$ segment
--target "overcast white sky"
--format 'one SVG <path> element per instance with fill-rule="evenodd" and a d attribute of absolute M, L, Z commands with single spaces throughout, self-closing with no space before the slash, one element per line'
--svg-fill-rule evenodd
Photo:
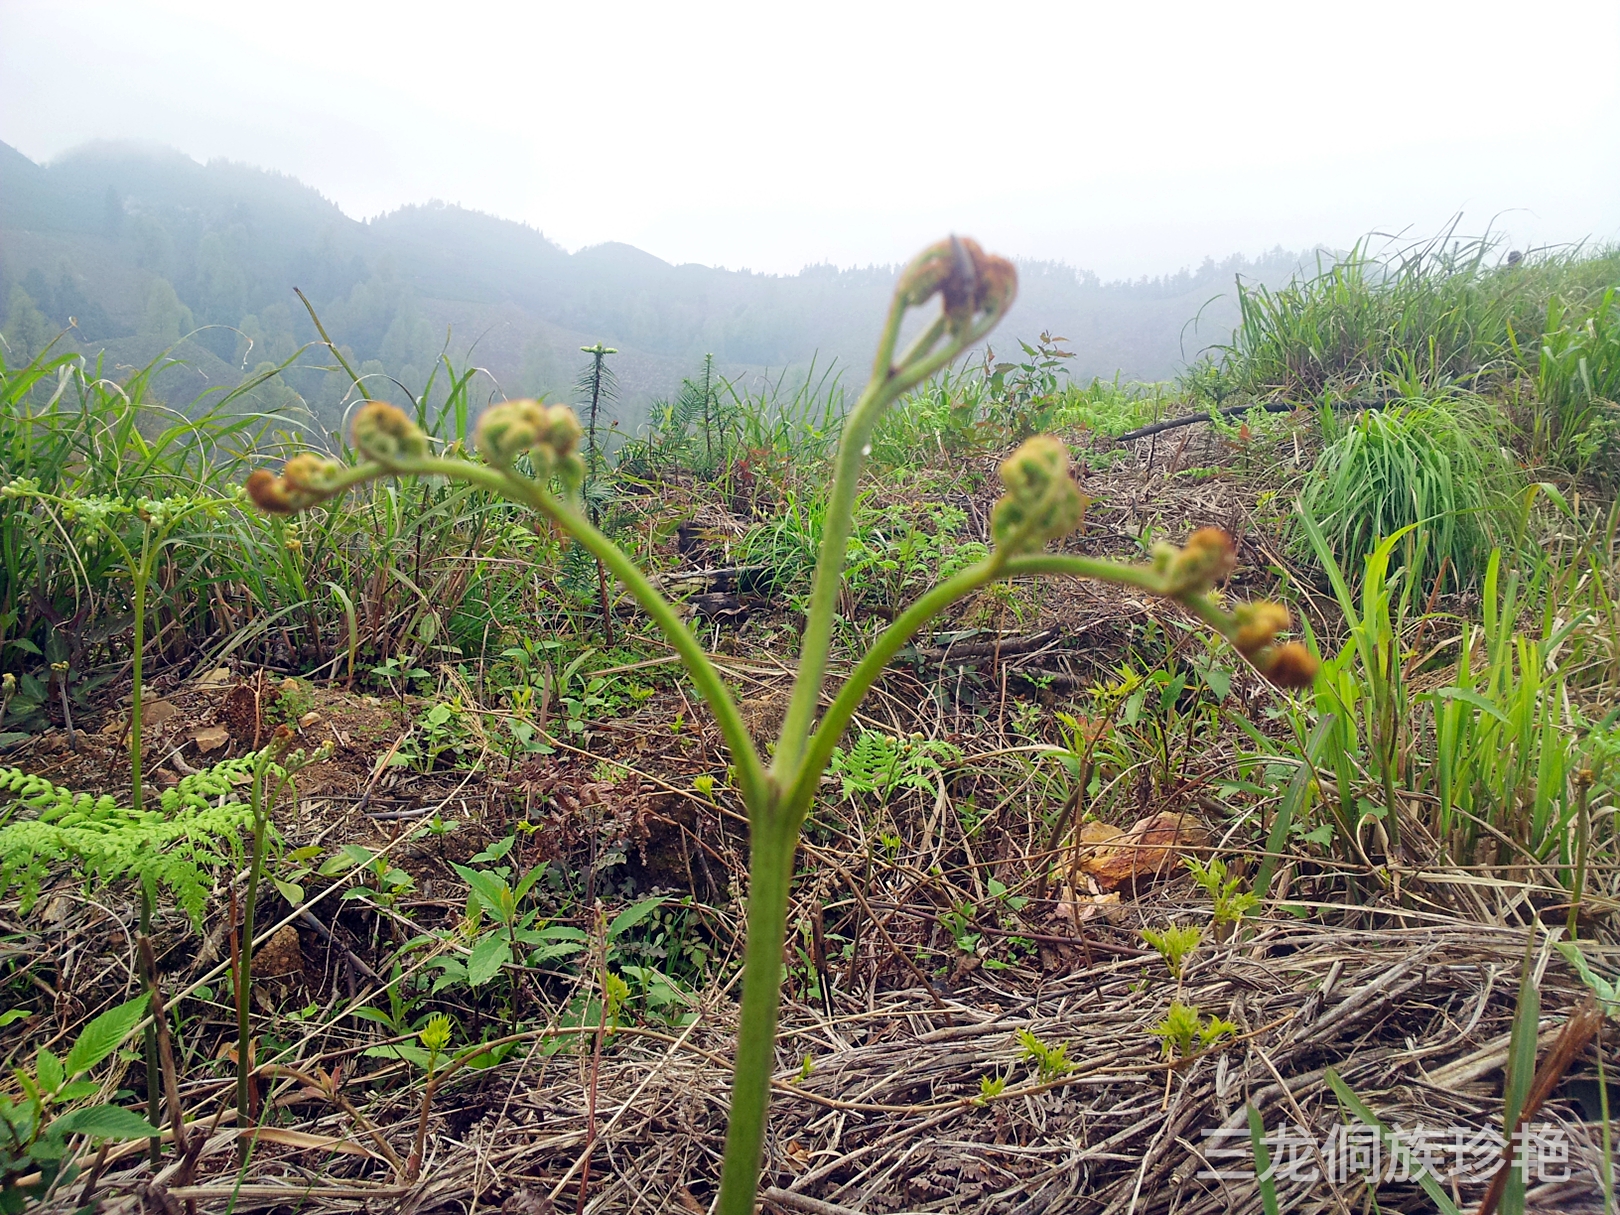
<path fill-rule="evenodd" d="M 1163 273 L 1212 255 L 1348 242 L 1373 228 L 1430 234 L 1460 210 L 1470 233 L 1494 224 L 1520 243 L 1620 236 L 1620 0 L 1221 3 L 844 3 L 362 3 L 0 0 L 0 139 L 43 161 L 96 137 L 136 137 L 282 170 L 316 187 L 356 218 L 435 197 L 531 223 L 567 247 L 624 240 L 667 259 L 788 272 L 821 260 L 843 265 L 898 261 L 947 230 L 974 235 L 998 252 L 1064 260 L 1109 276 Z"/>

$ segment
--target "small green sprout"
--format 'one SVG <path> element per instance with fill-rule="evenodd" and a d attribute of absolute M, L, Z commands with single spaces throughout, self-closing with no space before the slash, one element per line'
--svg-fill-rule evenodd
<path fill-rule="evenodd" d="M 1145 928 L 1141 934 L 1145 942 L 1159 953 L 1172 977 L 1179 981 L 1182 976 L 1184 960 L 1196 949 L 1202 938 L 1202 930 L 1195 926 L 1170 926 L 1161 931 Z"/>
<path fill-rule="evenodd" d="M 435 1013 L 417 1035 L 422 1045 L 428 1051 L 429 1059 L 427 1070 L 430 1077 L 436 1068 L 439 1056 L 445 1051 L 449 1044 L 452 1030 L 449 1018 L 445 1013 Z"/>
<path fill-rule="evenodd" d="M 1195 857 L 1186 857 L 1184 863 L 1196 883 L 1210 895 L 1213 903 L 1213 919 L 1218 928 L 1237 924 L 1258 905 L 1259 898 L 1254 892 L 1241 890 L 1242 880 L 1239 876 L 1228 878 L 1226 863 L 1218 858 L 1212 858 L 1206 863 Z"/>
<path fill-rule="evenodd" d="M 1077 1065 L 1067 1058 L 1067 1043 L 1049 1046 L 1042 1042 L 1031 1030 L 1020 1030 L 1017 1035 L 1021 1060 L 1036 1063 L 1040 1081 L 1046 1083 L 1056 1080 L 1074 1071 Z"/>
<path fill-rule="evenodd" d="M 1232 1022 L 1212 1017 L 1205 1019 L 1196 1005 L 1185 1004 L 1176 999 L 1171 1005 L 1165 1018 L 1157 1025 L 1150 1028 L 1148 1032 L 1161 1039 L 1165 1057 L 1185 1057 L 1193 1053 L 1194 1043 L 1206 1050 L 1215 1045 L 1222 1036 L 1237 1034 L 1237 1027 Z"/>

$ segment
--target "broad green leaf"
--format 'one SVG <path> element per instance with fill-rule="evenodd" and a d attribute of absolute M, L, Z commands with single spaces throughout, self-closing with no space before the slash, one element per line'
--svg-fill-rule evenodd
<path fill-rule="evenodd" d="M 67 1076 L 74 1077 L 96 1066 L 116 1049 L 148 1012 L 149 998 L 143 995 L 99 1015 L 88 1024 L 70 1049 L 64 1065 Z"/>
<path fill-rule="evenodd" d="M 1199 672 L 1202 680 L 1218 701 L 1224 701 L 1229 694 L 1234 672 L 1223 668 L 1209 668 Z"/>
<path fill-rule="evenodd" d="M 537 881 L 544 875 L 549 866 L 549 862 L 542 861 L 529 869 L 520 880 L 514 892 L 514 898 L 516 902 L 521 903 Z"/>
<path fill-rule="evenodd" d="M 431 1061 L 429 1052 L 419 1046 L 409 1043 L 398 1043 L 371 1047 L 362 1052 L 367 1057 L 390 1059 L 402 1059 L 424 1069 L 428 1068 Z"/>
<path fill-rule="evenodd" d="M 1615 985 L 1604 979 L 1593 971 L 1577 945 L 1571 942 L 1561 941 L 1554 945 L 1578 974 L 1581 979 L 1603 1003 L 1605 1015 L 1612 1016 L 1620 1015 L 1620 992 Z"/>
<path fill-rule="evenodd" d="M 560 942 L 536 948 L 528 954 L 528 963 L 532 965 L 576 955 L 584 950 L 583 944 L 575 942 Z"/>
<path fill-rule="evenodd" d="M 467 884 L 489 913 L 500 918 L 503 914 L 503 904 L 510 895 L 510 890 L 504 882 L 490 874 L 456 864 L 452 866 Z"/>
<path fill-rule="evenodd" d="M 616 940 L 618 936 L 642 921 L 666 901 L 666 896 L 656 896 L 643 900 L 622 911 L 610 924 L 607 931 L 608 940 Z"/>
<path fill-rule="evenodd" d="M 56 1055 L 44 1048 L 40 1048 L 36 1055 L 35 1072 L 42 1090 L 48 1093 L 53 1093 L 62 1086 L 64 1078 L 62 1062 Z"/>
<path fill-rule="evenodd" d="M 130 1110 L 117 1106 L 103 1105 L 72 1111 L 61 1117 L 56 1124 L 65 1133 L 84 1134 L 94 1139 L 111 1140 L 130 1140 L 154 1137 L 159 1133 L 146 1119 Z"/>
<path fill-rule="evenodd" d="M 330 857 L 318 868 L 319 876 L 330 877 L 343 875 L 358 867 L 369 863 L 374 855 L 370 850 L 358 845 L 350 844 L 343 846 L 336 854 Z"/>
<path fill-rule="evenodd" d="M 511 961 L 510 945 L 505 938 L 493 933 L 480 938 L 473 948 L 467 963 L 468 982 L 470 986 L 477 987 L 493 978 L 505 964 Z"/>
<path fill-rule="evenodd" d="M 567 925 L 551 925 L 539 930 L 539 936 L 545 939 L 575 941 L 585 942 L 590 938 L 583 930 Z"/>
<path fill-rule="evenodd" d="M 505 1043 L 464 1059 L 464 1065 L 470 1068 L 479 1069 L 486 1069 L 497 1065 L 512 1053 L 519 1044 L 515 1043 Z"/>
<path fill-rule="evenodd" d="M 274 878 L 272 880 L 277 890 L 291 906 L 296 907 L 302 903 L 304 898 L 304 889 L 295 882 Z"/>

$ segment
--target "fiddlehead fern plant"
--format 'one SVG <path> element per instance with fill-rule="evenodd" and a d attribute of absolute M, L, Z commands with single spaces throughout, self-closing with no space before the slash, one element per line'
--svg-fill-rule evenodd
<path fill-rule="evenodd" d="M 163 554 L 177 541 L 181 526 L 198 516 L 213 513 L 222 503 L 204 494 L 126 500 L 112 496 L 49 493 L 34 479 L 17 477 L 0 487 L 0 499 L 27 501 L 37 505 L 64 534 L 77 533 L 77 544 L 109 544 L 132 584 L 131 714 L 128 734 L 132 813 L 139 819 L 144 810 L 143 751 L 143 700 L 146 633 L 149 611 L 148 593 Z M 154 1025 L 149 1024 L 145 1033 L 149 1116 L 155 1123 L 159 1103 L 157 1041 Z M 141 883 L 140 933 L 150 935 L 155 887 L 145 880 Z M 151 1140 L 151 1160 L 157 1161 L 158 1140 Z M 64 718 L 67 702 L 63 693 Z M 75 560 L 83 564 L 75 550 Z"/>
<path fill-rule="evenodd" d="M 572 410 L 525 399 L 488 408 L 478 426 L 477 443 L 484 462 L 433 453 L 428 438 L 398 408 L 374 402 L 357 413 L 352 439 L 363 459 L 349 466 L 311 454 L 297 455 L 277 477 L 261 469 L 248 480 L 247 490 L 262 509 L 279 513 L 302 511 L 369 479 L 401 475 L 442 476 L 478 486 L 533 507 L 596 556 L 664 632 L 715 715 L 730 752 L 750 821 L 751 848 L 743 990 L 728 1134 L 718 1208 L 721 1215 L 747 1215 L 753 1210 L 774 1057 L 786 913 L 796 845 L 819 781 L 856 709 L 890 660 L 929 621 L 956 601 L 999 579 L 1040 575 L 1088 577 L 1176 599 L 1226 637 L 1277 684 L 1308 682 L 1315 663 L 1299 645 L 1275 643 L 1289 616 L 1279 605 L 1264 603 L 1227 610 L 1212 592 L 1235 562 L 1230 539 L 1211 528 L 1195 532 L 1181 550 L 1162 544 L 1147 564 L 1129 564 L 1043 551 L 1080 525 L 1085 501 L 1070 474 L 1067 448 L 1055 438 L 1037 435 L 1018 448 L 1001 468 L 1006 493 L 993 510 L 990 555 L 920 596 L 881 633 L 817 720 L 856 492 L 875 424 L 889 405 L 939 371 L 993 328 L 1014 300 L 1017 276 L 1012 264 L 954 236 L 927 249 L 902 272 L 880 339 L 871 379 L 843 424 L 795 684 L 770 764 L 762 758 L 724 681 L 678 613 L 630 558 L 589 522 L 577 498 L 587 470 L 577 450 L 583 432 Z M 939 296 L 940 312 L 907 349 L 897 354 L 902 319 Z"/>

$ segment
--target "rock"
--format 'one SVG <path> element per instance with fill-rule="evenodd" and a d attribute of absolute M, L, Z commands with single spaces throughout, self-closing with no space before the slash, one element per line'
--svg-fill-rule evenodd
<path fill-rule="evenodd" d="M 142 726 L 149 728 L 159 726 L 170 720 L 177 714 L 178 710 L 172 703 L 162 698 L 143 699 L 141 714 Z"/>
<path fill-rule="evenodd" d="M 227 694 L 219 709 L 219 717 L 233 738 L 251 745 L 258 731 L 258 707 L 257 698 L 252 688 L 245 684 L 239 684 Z"/>
<path fill-rule="evenodd" d="M 222 724 L 193 729 L 188 736 L 201 753 L 211 753 L 230 741 L 230 731 Z"/>
<path fill-rule="evenodd" d="M 253 977 L 255 981 L 261 979 L 298 980 L 303 980 L 304 964 L 300 941 L 296 928 L 290 924 L 281 928 L 255 952 L 252 964 Z"/>

